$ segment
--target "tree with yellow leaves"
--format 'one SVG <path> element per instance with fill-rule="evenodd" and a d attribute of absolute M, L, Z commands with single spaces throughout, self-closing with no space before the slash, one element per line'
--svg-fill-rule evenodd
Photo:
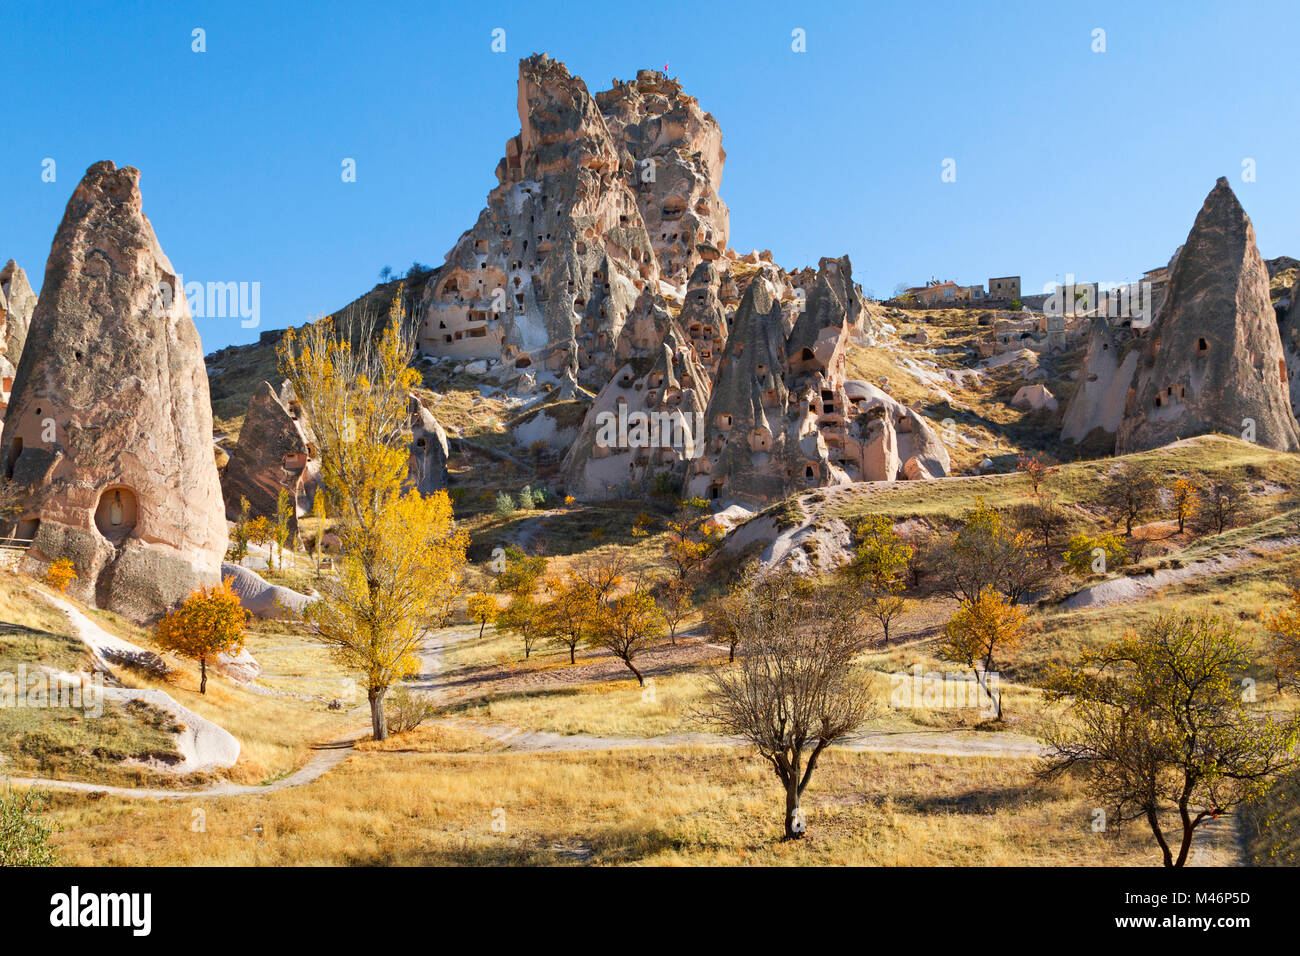
<path fill-rule="evenodd" d="M 1173 504 L 1178 524 L 1178 533 L 1183 534 L 1186 521 L 1198 511 L 1201 503 L 1201 492 L 1197 485 L 1184 478 L 1179 478 L 1174 483 L 1171 490 Z"/>
<path fill-rule="evenodd" d="M 979 498 L 975 507 L 963 515 L 960 527 L 951 538 L 941 543 L 934 556 L 934 564 L 941 569 L 940 582 L 944 590 L 957 600 L 975 602 L 985 588 L 992 587 L 1013 604 L 1026 594 L 1042 586 L 1051 570 L 1034 546 L 1030 534 L 1012 528 L 999 512 Z"/>
<path fill-rule="evenodd" d="M 870 516 L 858 524 L 857 533 L 861 541 L 855 556 L 842 570 L 843 575 L 855 585 L 863 597 L 863 608 L 880 624 L 884 643 L 888 643 L 890 624 L 905 608 L 906 602 L 900 593 L 904 587 L 903 576 L 914 554 L 914 549 L 898 535 L 889 519 L 882 516 Z"/>
<path fill-rule="evenodd" d="M 413 354 L 413 330 L 407 322 L 399 288 L 382 331 L 373 320 L 346 318 L 340 331 L 330 318 L 285 334 L 278 349 L 280 365 L 316 435 L 321 467 L 319 477 L 341 546 L 338 579 L 322 583 L 321 598 L 310 605 L 305 616 L 342 666 L 360 673 L 367 689 L 375 739 L 388 738 L 383 698 L 394 683 L 418 671 L 417 651 L 428 629 L 443 624 L 452 598 L 461 593 L 467 536 L 456 529 L 451 502 L 445 490 L 428 497 L 404 487 L 409 457 L 409 400 L 420 376 L 408 365 Z"/>
<path fill-rule="evenodd" d="M 482 638 L 486 624 L 493 622 L 499 613 L 499 609 L 495 599 L 491 596 L 484 593 L 476 593 L 467 599 L 467 612 L 471 619 L 481 624 L 478 638 Z"/>
<path fill-rule="evenodd" d="M 939 651 L 941 659 L 969 668 L 986 695 L 995 703 L 997 721 L 1002 719 L 1002 698 L 1000 690 L 995 692 L 990 686 L 989 675 L 994 671 L 995 655 L 1003 655 L 1017 647 L 1024 635 L 1025 619 L 1024 611 L 1009 602 L 991 586 L 981 591 L 975 600 L 963 600 L 959 610 L 947 623 Z"/>
<path fill-rule="evenodd" d="M 708 502 L 700 498 L 692 498 L 682 502 L 679 510 L 668 522 L 664 550 L 666 562 L 680 580 L 692 582 L 721 543 L 721 535 L 716 524 L 708 520 Z"/>
<path fill-rule="evenodd" d="M 1284 683 L 1294 687 L 1300 685 L 1300 590 L 1293 590 L 1287 607 L 1264 616 L 1264 622 L 1271 636 L 1275 670 L 1279 687 Z"/>
<path fill-rule="evenodd" d="M 544 616 L 543 629 L 552 642 L 569 650 L 571 664 L 576 664 L 576 648 L 587 639 L 594 619 L 600 605 L 600 594 L 571 569 L 565 577 L 552 580 L 547 584 L 552 599 L 541 607 Z"/>
<path fill-rule="evenodd" d="M 223 653 L 238 654 L 243 648 L 247 614 L 231 585 L 232 577 L 227 577 L 218 585 L 200 588 L 189 595 L 181 605 L 164 616 L 156 626 L 156 639 L 161 646 L 200 663 L 200 694 L 206 694 L 207 663 Z"/>
<path fill-rule="evenodd" d="M 645 685 L 644 677 L 635 664 L 635 659 L 663 634 L 664 624 L 662 615 L 650 592 L 638 585 L 630 592 L 609 600 L 598 609 L 593 623 L 591 639 L 593 643 L 606 649 L 623 661 L 636 677 L 641 686 Z"/>

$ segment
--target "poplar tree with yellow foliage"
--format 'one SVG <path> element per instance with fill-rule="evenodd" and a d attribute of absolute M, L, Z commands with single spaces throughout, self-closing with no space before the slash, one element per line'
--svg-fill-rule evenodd
<path fill-rule="evenodd" d="M 360 674 L 367 691 L 375 740 L 387 739 L 384 697 L 395 683 L 419 672 L 418 650 L 428 629 L 443 625 L 450 601 L 462 591 L 467 538 L 455 525 L 450 498 L 444 490 L 427 497 L 406 486 L 410 437 L 409 398 L 421 379 L 410 365 L 414 350 L 413 329 L 408 325 L 399 288 L 382 329 L 372 318 L 345 316 L 340 328 L 329 318 L 286 333 L 278 347 L 279 363 L 316 435 L 321 464 L 319 478 L 341 547 L 337 578 L 322 583 L 320 599 L 308 606 L 305 616 L 341 666 Z"/>

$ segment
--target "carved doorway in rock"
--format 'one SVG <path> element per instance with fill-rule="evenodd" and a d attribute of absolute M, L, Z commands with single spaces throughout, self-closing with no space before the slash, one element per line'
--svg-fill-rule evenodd
<path fill-rule="evenodd" d="M 126 539 L 135 527 L 138 517 L 138 506 L 136 494 L 128 487 L 119 485 L 109 487 L 102 492 L 95 513 L 95 524 L 100 533 L 107 539 L 116 544 Z"/>

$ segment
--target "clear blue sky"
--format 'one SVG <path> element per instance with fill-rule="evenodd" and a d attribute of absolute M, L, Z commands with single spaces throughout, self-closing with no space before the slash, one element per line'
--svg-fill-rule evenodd
<path fill-rule="evenodd" d="M 731 208 L 733 248 L 768 248 L 790 269 L 848 251 L 862 285 L 878 294 L 934 275 L 968 283 L 1019 273 L 1028 292 L 1069 273 L 1092 281 L 1123 281 L 1164 262 L 1184 237 L 1215 177 L 1227 175 L 1254 221 L 1264 256 L 1300 255 L 1300 73 L 1295 56 L 1299 17 L 1293 0 L 1273 2 L 973 3 L 675 3 L 668 0 L 543 3 L 71 3 L 6 1 L 0 8 L 0 87 L 6 104 L 0 166 L 0 259 L 17 258 L 37 286 L 65 203 L 84 169 L 101 158 L 141 168 L 145 207 L 166 252 L 188 281 L 261 282 L 262 328 L 276 328 L 329 312 L 371 287 L 382 265 L 437 264 L 482 208 L 506 139 L 516 133 L 517 59 L 548 51 L 597 90 L 642 68 L 664 66 L 721 121 L 728 158 L 720 192 Z M 235 318 L 198 321 L 206 350 L 257 338 Z M 491 30 L 505 28 L 507 53 L 491 53 Z M 341 182 L 341 161 L 357 161 L 357 183 Z M 191 52 L 191 30 L 205 29 L 207 52 Z M 42 160 L 57 161 L 57 182 L 41 182 Z M 1241 182 L 1244 158 L 1256 160 L 1257 182 Z M 793 29 L 805 30 L 807 53 L 791 52 Z M 956 183 L 940 181 L 946 158 L 956 160 Z M 1091 52 L 1095 28 L 1105 29 L 1106 53 Z"/>

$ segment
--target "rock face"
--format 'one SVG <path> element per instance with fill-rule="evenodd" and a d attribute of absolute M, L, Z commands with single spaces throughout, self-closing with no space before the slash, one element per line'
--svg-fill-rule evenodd
<path fill-rule="evenodd" d="M 1140 349 L 1133 347 L 1125 348 L 1125 343 L 1116 336 L 1105 317 L 1098 315 L 1093 318 L 1088 347 L 1078 382 L 1066 408 L 1061 436 L 1063 441 L 1081 443 L 1096 430 L 1113 438 L 1122 422 L 1127 398 L 1138 364 Z"/>
<path fill-rule="evenodd" d="M 624 165 L 628 151 L 615 140 L 583 82 L 544 54 L 520 62 L 518 109 L 522 131 L 509 141 L 496 171 L 498 182 L 477 222 L 449 252 L 436 284 L 425 289 L 419 345 L 423 353 L 464 358 L 501 358 L 519 368 L 538 367 L 600 388 L 615 370 L 614 346 L 643 289 L 655 290 L 659 279 L 658 261 Z"/>
<path fill-rule="evenodd" d="M 36 296 L 30 288 L 25 272 L 10 259 L 0 272 L 0 426 L 3 425 L 18 363 L 22 353 L 31 319 L 36 303 Z"/>
<path fill-rule="evenodd" d="M 1220 179 L 1207 197 L 1175 265 L 1164 304 L 1145 338 L 1135 389 L 1118 432 L 1116 450 L 1122 453 L 1154 448 L 1178 439 L 1214 431 L 1245 437 L 1281 451 L 1300 450 L 1300 427 L 1291 407 L 1287 369 L 1275 314 L 1270 299 L 1267 272 L 1257 249 L 1253 226 L 1225 179 Z"/>
<path fill-rule="evenodd" d="M 1279 324 L 1279 331 L 1286 363 L 1289 386 L 1289 396 L 1293 413 L 1300 415 L 1300 274 L 1290 291 L 1287 310 Z"/>
<path fill-rule="evenodd" d="M 72 558 L 78 577 L 72 586 L 78 597 L 141 621 L 157 614 L 201 584 L 215 584 L 227 541 L 220 486 L 211 446 L 212 424 L 208 386 L 199 339 L 173 270 L 142 210 L 138 170 L 102 162 L 91 167 L 71 197 L 51 249 L 42 289 L 18 369 L 2 442 L 4 473 L 25 488 L 16 534 L 35 539 L 22 564 L 32 572 L 58 557 Z"/>
<path fill-rule="evenodd" d="M 448 487 L 447 464 L 450 452 L 448 439 L 444 430 L 436 418 L 417 396 L 411 395 L 409 400 L 410 408 L 412 436 L 408 469 L 408 484 L 426 496 Z"/>
<path fill-rule="evenodd" d="M 221 475 L 221 482 L 227 518 L 233 520 L 240 514 L 241 498 L 247 498 L 252 516 L 276 517 L 280 489 L 287 489 L 293 497 L 297 516 L 307 514 L 312 506 L 320 464 L 310 426 L 303 417 L 290 384 L 285 381 L 279 394 L 269 383 L 263 382 L 251 397 L 237 443 Z"/>
<path fill-rule="evenodd" d="M 701 109 L 696 98 L 683 94 L 681 84 L 660 71 L 640 70 L 633 82 L 614 81 L 612 89 L 595 95 L 596 102 L 620 152 L 622 172 L 635 192 L 639 209 L 657 258 L 661 277 L 680 286 L 706 256 L 716 257 L 727 246 L 730 213 L 718 194 L 725 159 L 720 128 L 713 116 Z"/>
<path fill-rule="evenodd" d="M 660 346 L 658 358 L 640 375 L 645 362 L 629 362 L 622 367 L 594 400 L 561 466 L 566 492 L 585 499 L 631 496 L 648 491 L 656 474 L 667 474 L 677 486 L 684 484 L 689 466 L 702 452 L 705 416 L 711 394 L 708 372 L 696 361 L 694 349 L 675 322 L 671 322 Z"/>
<path fill-rule="evenodd" d="M 853 279 L 848 257 L 821 259 L 817 272 L 790 277 L 791 310 L 785 310 L 775 291 L 780 275 L 761 271 L 749 283 L 726 338 L 721 362 L 708 406 L 705 451 L 691 466 L 690 494 L 756 506 L 808 487 L 876 480 L 891 481 L 907 474 L 902 467 L 910 458 L 922 456 L 910 472 L 922 477 L 946 474 L 949 456 L 922 418 L 882 394 L 850 396 L 846 379 L 846 352 L 850 341 L 861 334 L 869 321 L 864 301 Z"/>

